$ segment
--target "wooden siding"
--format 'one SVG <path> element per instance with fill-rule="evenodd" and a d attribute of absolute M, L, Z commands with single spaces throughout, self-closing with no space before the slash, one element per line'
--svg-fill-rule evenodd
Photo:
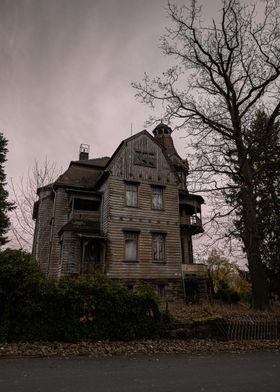
<path fill-rule="evenodd" d="M 60 262 L 61 248 L 60 239 L 58 233 L 62 226 L 67 223 L 70 210 L 69 209 L 69 197 L 67 193 L 64 188 L 60 188 L 56 190 L 55 198 L 54 215 L 52 223 L 51 243 L 50 258 L 50 263 L 49 272 L 48 276 L 56 278 L 58 276 L 60 267 Z"/>
<path fill-rule="evenodd" d="M 109 183 L 107 179 L 102 185 L 99 190 L 102 194 L 102 198 L 100 215 L 101 219 L 100 225 L 101 231 L 103 231 L 105 235 L 107 234 L 108 226 L 108 221 L 109 201 Z"/>
<path fill-rule="evenodd" d="M 115 159 L 115 165 L 111 164 L 111 174 L 108 180 L 109 184 L 108 232 L 107 255 L 108 275 L 113 278 L 130 279 L 136 278 L 141 279 L 153 279 L 158 278 L 181 279 L 181 255 L 179 214 L 178 191 L 176 177 L 172 172 L 169 164 L 158 145 L 145 135 L 141 135 L 127 144 Z M 124 230 L 139 230 L 138 243 L 138 262 L 125 262 L 124 257 Z M 153 262 L 152 232 L 165 233 L 165 263 Z M 125 202 L 125 185 L 127 180 L 138 182 L 138 207 L 126 207 Z M 134 164 L 134 150 L 153 153 L 156 158 L 156 167 L 148 167 Z M 164 185 L 164 210 L 159 210 L 152 209 L 152 185 Z"/>
<path fill-rule="evenodd" d="M 79 238 L 73 233 L 69 231 L 63 232 L 62 244 L 61 255 L 61 259 L 59 265 L 59 270 L 58 274 L 62 276 L 74 274 L 80 274 L 81 256 L 81 239 Z"/>
<path fill-rule="evenodd" d="M 51 222 L 52 213 L 53 209 L 53 199 L 51 190 L 45 191 L 40 191 L 38 213 L 36 221 L 35 228 L 33 250 L 33 256 L 40 266 L 41 271 L 45 274 L 49 273 L 48 272 L 49 254 L 50 244 Z"/>
<path fill-rule="evenodd" d="M 170 165 L 167 161 L 159 145 L 145 135 L 142 134 L 129 142 L 119 151 L 119 153 L 111 163 L 108 168 L 112 175 L 127 180 L 131 180 L 143 182 L 147 181 L 152 183 L 155 185 L 177 184 L 177 178 L 172 171 Z M 155 168 L 144 166 L 134 164 L 136 151 L 145 153 L 148 152 L 155 155 Z"/>

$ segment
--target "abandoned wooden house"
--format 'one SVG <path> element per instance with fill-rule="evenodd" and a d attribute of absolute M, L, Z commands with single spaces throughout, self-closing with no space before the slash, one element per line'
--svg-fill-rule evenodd
<path fill-rule="evenodd" d="M 39 198 L 34 207 L 34 218 L 36 222 L 33 247 L 33 254 L 45 275 L 55 278 L 71 274 L 88 274 L 99 272 L 107 274 L 111 279 L 121 281 L 131 289 L 143 282 L 151 284 L 161 297 L 168 299 L 187 297 L 190 301 L 197 293 L 204 295 L 206 289 L 207 271 L 204 266 L 193 264 L 192 236 L 202 232 L 201 205 L 204 201 L 202 197 L 188 192 L 186 182 L 188 171 L 188 163 L 179 156 L 174 146 L 171 134 L 172 130 L 166 125 L 161 123 L 153 131 L 154 137 L 145 130 L 123 140 L 111 157 L 89 159 L 88 145 L 81 145 L 79 160 L 71 162 L 68 169 L 53 183 L 37 190 Z"/>

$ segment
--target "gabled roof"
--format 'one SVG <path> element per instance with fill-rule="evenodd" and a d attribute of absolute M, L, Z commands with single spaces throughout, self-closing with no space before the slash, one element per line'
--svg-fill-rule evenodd
<path fill-rule="evenodd" d="M 107 163 L 106 168 L 105 166 L 105 170 L 110 164 L 118 153 L 123 146 L 134 139 L 140 136 L 141 135 L 145 135 L 149 137 L 154 141 L 156 140 L 147 132 L 149 131 L 144 130 L 139 132 L 138 133 L 127 138 L 122 141 L 117 148 Z"/>
<path fill-rule="evenodd" d="M 161 148 L 162 152 L 169 163 L 171 168 L 178 179 L 178 181 L 180 181 L 178 175 L 175 170 L 172 162 L 166 151 L 165 147 L 157 140 L 146 130 L 141 131 L 137 133 L 138 134 L 133 135 L 128 138 L 123 140 L 113 154 L 104 169 L 105 170 L 107 169 L 118 153 L 126 144 L 142 135 L 145 135 Z"/>
<path fill-rule="evenodd" d="M 47 186 L 58 187 L 60 186 L 65 187 L 73 187 L 89 189 L 94 189 L 104 181 L 109 176 L 108 168 L 118 153 L 126 144 L 142 135 L 144 135 L 152 140 L 156 144 L 159 146 L 167 161 L 169 162 L 171 169 L 179 180 L 178 174 L 177 174 L 172 161 L 172 157 L 168 156 L 168 152 L 164 146 L 146 130 L 144 130 L 123 140 L 119 145 L 111 157 L 103 157 L 86 160 L 71 161 L 67 170 L 61 175 L 58 178 L 54 183 Z"/>

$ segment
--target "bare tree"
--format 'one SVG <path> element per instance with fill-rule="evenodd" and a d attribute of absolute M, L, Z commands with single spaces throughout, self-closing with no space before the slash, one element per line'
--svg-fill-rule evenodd
<path fill-rule="evenodd" d="M 169 3 L 168 10 L 171 26 L 162 38 L 161 46 L 164 53 L 175 58 L 178 64 L 164 72 L 163 77 L 151 79 L 147 74 L 141 83 L 134 83 L 138 99 L 153 107 L 159 101 L 164 108 L 166 121 L 175 121 L 176 128 L 185 128 L 190 146 L 195 149 L 195 191 L 224 192 L 228 189 L 236 189 L 240 194 L 241 217 L 244 227 L 242 238 L 248 261 L 253 293 L 253 307 L 264 308 L 268 306 L 268 296 L 266 276 L 260 255 L 260 240 L 256 216 L 256 196 L 253 191 L 254 178 L 257 170 L 250 163 L 249 154 L 253 138 L 246 137 L 250 126 L 250 122 L 258 108 L 269 109 L 268 120 L 264 132 L 268 133 L 279 115 L 280 103 L 279 97 L 280 53 L 280 9 L 277 1 L 269 0 L 244 6 L 237 0 L 223 0 L 218 19 L 212 21 L 209 26 L 202 22 L 202 10 L 197 1 L 192 0 L 189 6 L 178 7 Z M 220 215 L 225 217 L 234 211 L 239 206 L 228 203 L 227 210 L 221 210 Z"/>
<path fill-rule="evenodd" d="M 58 169 L 55 163 L 51 163 L 46 157 L 43 163 L 35 161 L 33 166 L 27 173 L 26 177 L 21 177 L 18 183 L 11 179 L 10 184 L 10 196 L 16 207 L 10 214 L 11 225 L 10 229 L 12 234 L 13 242 L 20 248 L 29 251 L 31 250 L 32 246 L 35 225 L 32 217 L 34 204 L 37 198 L 37 189 L 45 185 L 52 183 L 61 173 L 61 169 Z"/>

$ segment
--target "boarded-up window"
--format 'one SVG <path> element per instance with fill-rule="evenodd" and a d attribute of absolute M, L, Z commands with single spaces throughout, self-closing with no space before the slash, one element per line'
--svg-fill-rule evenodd
<path fill-rule="evenodd" d="M 138 233 L 134 232 L 125 232 L 125 261 L 137 261 L 137 257 L 138 239 Z"/>
<path fill-rule="evenodd" d="M 152 207 L 153 209 L 157 209 L 159 210 L 163 209 L 163 188 L 161 187 L 156 186 L 152 186 Z"/>
<path fill-rule="evenodd" d="M 137 207 L 137 199 L 138 185 L 134 183 L 126 183 L 126 205 L 129 206 L 133 207 Z"/>
<path fill-rule="evenodd" d="M 165 235 L 160 233 L 155 233 L 157 234 L 153 234 L 153 261 L 158 262 L 164 262 L 165 260 Z"/>
<path fill-rule="evenodd" d="M 156 167 L 156 162 L 155 155 L 153 152 L 149 152 L 137 151 L 136 149 L 134 156 L 134 164 L 137 165 L 145 166 L 150 167 Z"/>

